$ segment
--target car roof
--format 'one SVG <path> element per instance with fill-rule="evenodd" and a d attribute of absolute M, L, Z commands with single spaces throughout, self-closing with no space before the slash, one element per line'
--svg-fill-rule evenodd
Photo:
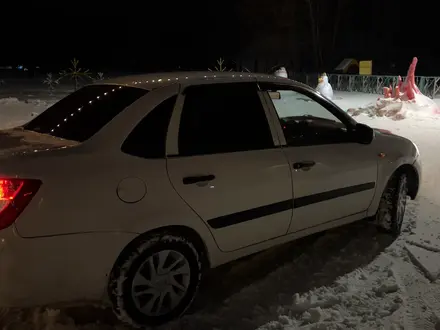
<path fill-rule="evenodd" d="M 220 82 L 233 82 L 237 81 L 244 82 L 254 82 L 257 80 L 261 82 L 278 82 L 291 85 L 296 85 L 308 88 L 311 87 L 293 80 L 268 74 L 260 73 L 238 72 L 204 71 L 178 71 L 176 72 L 152 73 L 146 74 L 132 75 L 117 77 L 95 82 L 95 84 L 112 84 L 128 86 L 151 90 L 176 83 L 186 82 L 195 84 L 198 82 L 209 80 L 216 80 Z"/>

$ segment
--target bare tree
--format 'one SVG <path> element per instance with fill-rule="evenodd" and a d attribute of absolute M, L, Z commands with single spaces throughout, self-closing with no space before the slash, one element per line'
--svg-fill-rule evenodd
<path fill-rule="evenodd" d="M 322 52 L 320 50 L 319 29 L 319 25 L 317 21 L 317 14 L 314 9 L 314 5 L 315 1 L 311 0 L 306 0 L 308 6 L 309 16 L 310 25 L 312 38 L 313 53 L 315 61 L 315 65 L 318 69 L 320 66 L 320 55 L 318 55 Z"/>
<path fill-rule="evenodd" d="M 315 63 L 316 68 L 320 68 L 325 64 L 324 61 L 325 56 L 331 52 L 335 51 L 340 30 L 340 23 L 348 2 L 347 0 L 335 0 L 331 1 L 311 0 L 305 0 L 309 15 L 309 19 Z"/>
<path fill-rule="evenodd" d="M 303 38 L 310 39 L 314 64 L 315 68 L 319 70 L 326 65 L 326 61 L 329 55 L 335 51 L 342 26 L 342 20 L 349 0 L 307 0 L 301 1 L 283 0 L 279 0 L 272 2 L 268 5 L 262 0 L 244 0 L 235 2 L 235 10 L 243 23 L 244 31 L 247 35 L 251 35 L 256 39 L 261 39 L 264 35 L 279 36 L 283 35 L 287 43 L 294 43 Z M 309 27 L 304 30 L 304 23 L 308 23 Z M 245 38 L 249 40 L 252 38 Z"/>
<path fill-rule="evenodd" d="M 295 16 L 296 2 L 289 0 L 280 0 L 273 2 L 269 6 L 266 1 L 258 0 L 244 0 L 242 1 L 236 1 L 235 6 L 236 10 L 247 30 L 254 32 L 257 32 L 271 30 L 268 32 L 275 32 L 281 29 L 292 29 L 295 25 Z"/>

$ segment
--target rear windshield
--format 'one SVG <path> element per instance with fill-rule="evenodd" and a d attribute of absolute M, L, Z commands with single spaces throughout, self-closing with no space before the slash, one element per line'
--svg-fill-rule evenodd
<path fill-rule="evenodd" d="M 90 85 L 82 88 L 74 92 L 53 105 L 23 127 L 24 129 L 54 136 L 60 138 L 80 142 L 86 141 L 95 134 L 128 106 L 146 94 L 147 90 L 131 87 L 115 85 Z"/>

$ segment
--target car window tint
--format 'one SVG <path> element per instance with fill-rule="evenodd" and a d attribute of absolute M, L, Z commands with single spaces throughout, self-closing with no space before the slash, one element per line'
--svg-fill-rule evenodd
<path fill-rule="evenodd" d="M 125 153 L 144 158 L 160 158 L 165 157 L 166 147 L 166 140 L 168 127 L 177 97 L 178 96 L 172 96 L 161 103 L 144 117 L 129 135 L 122 145 L 121 150 Z"/>
<path fill-rule="evenodd" d="M 100 130 L 127 107 L 135 101 L 145 95 L 148 91 L 143 89 L 131 87 L 106 84 L 101 85 L 92 85 L 86 86 L 70 94 L 46 110 L 41 114 L 24 126 L 25 129 L 65 139 L 81 142 L 86 141 Z"/>
<path fill-rule="evenodd" d="M 270 148 L 274 146 L 273 140 L 264 109 L 259 97 L 257 85 L 252 83 L 235 83 L 233 84 L 213 84 L 189 87 L 185 92 L 185 100 L 182 112 L 179 130 L 179 155 L 185 156 L 234 152 L 240 151 L 255 150 Z"/>

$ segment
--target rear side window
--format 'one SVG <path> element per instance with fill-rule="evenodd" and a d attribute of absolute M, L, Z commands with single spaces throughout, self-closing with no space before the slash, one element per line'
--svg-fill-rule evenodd
<path fill-rule="evenodd" d="M 164 158 L 166 151 L 166 140 L 168 127 L 172 114 L 177 97 L 176 95 L 165 100 L 144 117 L 129 135 L 122 145 L 121 150 L 125 153 L 144 158 Z"/>
<path fill-rule="evenodd" d="M 146 94 L 147 90 L 131 87 L 105 84 L 107 85 L 94 85 L 86 86 L 74 92 L 61 100 L 24 126 L 24 129 L 54 136 L 60 138 L 81 142 L 85 141 L 95 134 L 128 106 Z"/>

